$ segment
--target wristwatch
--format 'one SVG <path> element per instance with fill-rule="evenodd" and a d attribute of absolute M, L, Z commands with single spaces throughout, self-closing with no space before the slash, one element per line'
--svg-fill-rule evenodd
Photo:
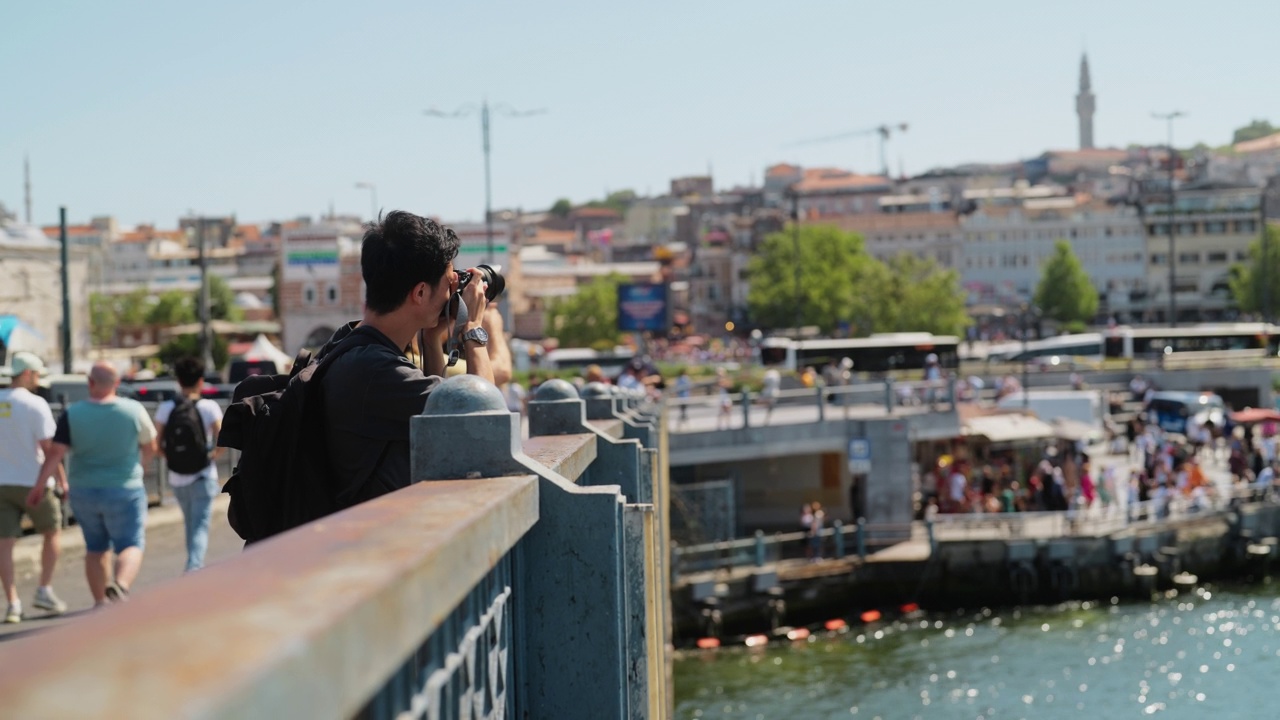
<path fill-rule="evenodd" d="M 485 329 L 481 327 L 477 327 L 465 332 L 462 337 L 463 342 L 472 341 L 482 347 L 486 346 L 489 340 L 489 335 Z"/>

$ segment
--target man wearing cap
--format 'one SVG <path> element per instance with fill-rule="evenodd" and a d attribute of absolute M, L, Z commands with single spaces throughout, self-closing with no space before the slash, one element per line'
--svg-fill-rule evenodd
<path fill-rule="evenodd" d="M 16 588 L 13 554 L 16 541 L 22 534 L 21 521 L 23 514 L 29 515 L 34 529 L 43 535 L 41 574 L 33 606 L 57 615 L 67 608 L 50 587 L 59 552 L 59 532 L 61 524 L 61 504 L 48 483 L 37 483 L 37 474 L 51 446 L 55 425 L 48 403 L 35 394 L 39 375 L 45 372 L 44 362 L 32 352 L 17 352 L 9 359 L 13 376 L 11 386 L 0 391 L 0 580 L 9 605 L 3 620 L 7 623 L 21 622 L 23 610 Z M 62 466 L 54 467 L 58 492 L 65 495 L 68 484 Z"/>

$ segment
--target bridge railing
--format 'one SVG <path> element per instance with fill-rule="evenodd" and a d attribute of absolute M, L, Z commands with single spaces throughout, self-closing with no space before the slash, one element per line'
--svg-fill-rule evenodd
<path fill-rule="evenodd" d="M 788 560 L 809 559 L 843 559 L 849 557 L 864 557 L 869 553 L 886 545 L 910 539 L 921 528 L 911 523 L 868 523 L 864 521 L 847 523 L 837 520 L 817 533 L 817 540 L 807 531 L 768 534 L 758 530 L 752 537 L 673 547 L 671 564 L 677 582 L 682 576 L 702 572 L 731 570 L 735 568 L 760 567 Z"/>
<path fill-rule="evenodd" d="M 1230 491 L 1201 497 L 1189 497 L 1178 492 L 1165 499 L 1156 499 L 1128 504 L 1067 511 L 1037 511 L 1006 513 L 969 513 L 939 514 L 930 523 L 930 536 L 937 541 L 1013 538 L 1045 539 L 1072 536 L 1095 537 L 1107 535 L 1128 528 L 1151 526 L 1200 518 L 1226 511 L 1239 502 L 1264 499 L 1265 494 L 1248 488 L 1235 488 Z"/>
<path fill-rule="evenodd" d="M 583 400 L 561 380 L 543 384 L 530 406 L 530 439 L 521 441 L 519 417 L 507 412 L 500 391 L 470 375 L 442 383 L 412 425 L 412 473 L 421 482 L 254 545 L 244 553 L 32 637 L 11 641 L 0 655 L 0 687 L 6 712 L 16 717 L 244 718 L 249 717 L 488 718 L 660 718 L 670 716 L 668 592 L 664 525 L 654 505 L 665 497 L 663 418 L 601 387 L 587 387 Z"/>

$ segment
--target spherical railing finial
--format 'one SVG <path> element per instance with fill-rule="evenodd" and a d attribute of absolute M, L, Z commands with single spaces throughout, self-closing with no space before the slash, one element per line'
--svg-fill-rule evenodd
<path fill-rule="evenodd" d="M 608 399 L 613 397 L 610 387 L 600 382 L 592 382 L 585 385 L 580 392 L 581 399 Z"/>
<path fill-rule="evenodd" d="M 534 400 L 540 402 L 580 399 L 578 393 L 572 384 L 562 379 L 553 379 L 543 382 L 534 393 Z"/>
<path fill-rule="evenodd" d="M 423 412 L 424 415 L 458 415 L 498 411 L 507 412 L 508 408 L 500 390 L 491 383 L 474 375 L 460 375 L 445 380 L 430 393 Z"/>

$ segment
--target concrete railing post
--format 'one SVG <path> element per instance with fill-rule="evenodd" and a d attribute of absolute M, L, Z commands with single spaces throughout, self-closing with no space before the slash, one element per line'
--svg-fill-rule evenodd
<path fill-rule="evenodd" d="M 431 393 L 423 413 L 411 420 L 411 469 L 415 481 L 534 475 L 538 477 L 539 519 L 513 551 L 517 557 L 512 585 L 512 607 L 515 639 L 511 649 L 516 683 L 508 697 L 518 708 L 536 708 L 541 716 L 585 719 L 643 717 L 646 713 L 636 696 L 636 688 L 647 686 L 645 623 L 635 619 L 643 604 L 634 590 L 653 582 L 629 548 L 639 545 L 645 519 L 642 513 L 629 518 L 620 486 L 581 487 L 523 454 L 519 416 L 509 412 L 499 389 L 478 377 L 466 375 L 448 379 Z M 568 403 L 538 410 L 539 423 L 569 429 L 574 410 Z"/>

